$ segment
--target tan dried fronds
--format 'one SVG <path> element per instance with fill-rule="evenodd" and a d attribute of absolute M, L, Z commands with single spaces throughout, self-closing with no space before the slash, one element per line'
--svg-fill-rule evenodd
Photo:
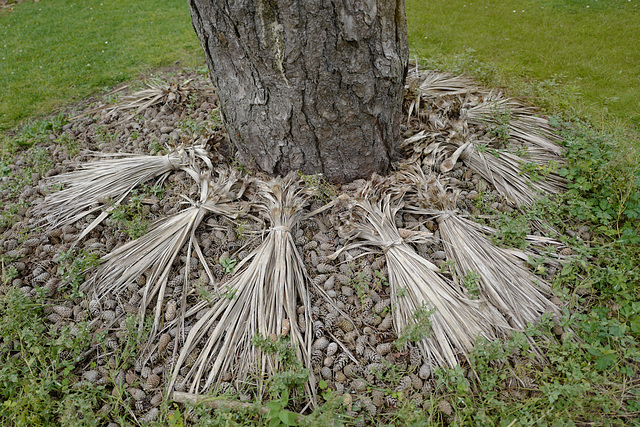
<path fill-rule="evenodd" d="M 462 75 L 457 76 L 449 73 L 432 70 L 421 71 L 416 67 L 408 72 L 407 79 L 407 83 L 411 89 L 426 97 L 438 97 L 448 95 L 464 95 L 470 93 L 479 92 L 478 84 L 472 79 Z"/>
<path fill-rule="evenodd" d="M 561 138 L 555 134 L 547 119 L 538 115 L 534 108 L 526 105 L 514 98 L 508 98 L 498 91 L 489 91 L 480 102 L 466 110 L 466 118 L 470 123 L 479 124 L 489 124 L 495 126 L 506 125 L 509 129 L 509 138 L 521 143 L 527 150 L 540 156 L 544 156 L 549 160 L 561 161 L 562 149 L 557 143 Z"/>
<path fill-rule="evenodd" d="M 466 278 L 472 281 L 477 288 L 478 296 L 497 309 L 515 329 L 522 331 L 531 323 L 537 322 L 545 314 L 559 314 L 556 305 L 550 301 L 550 285 L 529 271 L 520 258 L 512 250 L 495 247 L 485 235 L 496 231 L 462 217 L 455 209 L 456 193 L 446 190 L 445 186 L 433 176 L 425 177 L 417 167 L 415 172 L 405 171 L 403 178 L 412 183 L 415 191 L 410 197 L 415 206 L 407 208 L 407 212 L 434 216 L 438 219 L 440 233 L 447 259 L 455 261 L 455 271 L 460 280 Z M 529 240 L 538 244 L 549 245 L 561 244 L 553 239 L 530 236 Z M 416 206 L 430 206 L 429 210 Z"/>
<path fill-rule="evenodd" d="M 548 166 L 520 157 L 515 154 L 508 152 L 492 153 L 480 151 L 477 144 L 471 144 L 463 155 L 463 162 L 470 168 L 476 171 L 487 181 L 492 184 L 497 191 L 511 202 L 519 206 L 529 206 L 537 200 L 540 195 L 559 194 L 566 188 L 566 180 Z M 532 176 L 532 172 L 540 170 L 539 176 Z M 526 169 L 527 164 L 534 169 L 530 171 Z"/>
<path fill-rule="evenodd" d="M 196 157 L 209 162 L 208 153 L 201 145 L 191 147 L 180 147 L 171 151 L 166 155 L 156 156 L 121 153 L 110 154 L 106 153 L 100 154 L 97 160 L 79 166 L 77 170 L 50 178 L 46 183 L 50 186 L 63 186 L 63 189 L 47 196 L 43 202 L 34 208 L 34 215 L 43 217 L 42 221 L 48 224 L 50 230 L 77 222 L 89 214 L 102 210 L 105 203 L 110 201 L 115 205 L 120 204 L 136 186 L 153 179 L 161 180 L 171 171 L 180 169 L 191 170 L 190 166 Z M 85 236 L 108 215 L 112 206 L 103 211 L 81 234 L 78 240 Z"/>
<path fill-rule="evenodd" d="M 429 135 L 426 133 L 412 137 L 411 143 L 415 144 L 412 161 L 398 165 L 398 169 L 403 170 L 411 168 L 416 162 L 433 171 L 447 172 L 452 169 L 457 161 L 461 160 L 471 169 L 478 173 L 508 200 L 518 206 L 529 206 L 539 198 L 539 194 L 559 194 L 566 188 L 566 180 L 558 174 L 555 168 L 561 163 L 552 164 L 544 160 L 540 160 L 530 157 L 523 157 L 504 150 L 497 150 L 490 148 L 491 142 L 474 139 L 461 140 L 456 138 L 452 138 L 429 141 Z"/>
<path fill-rule="evenodd" d="M 378 247 L 386 256 L 392 303 L 395 329 L 399 334 L 413 323 L 413 315 L 425 307 L 433 311 L 430 317 L 432 333 L 417 343 L 430 363 L 440 366 L 445 365 L 454 366 L 458 364 L 458 353 L 464 357 L 472 350 L 475 340 L 479 335 L 491 340 L 506 335 L 512 330 L 501 314 L 492 307 L 467 297 L 462 290 L 439 274 L 439 268 L 417 254 L 400 236 L 394 220 L 395 215 L 402 206 L 391 207 L 388 198 L 375 204 L 367 200 L 360 200 L 354 203 L 350 212 L 352 216 L 344 230 L 347 237 L 360 240 L 345 247 L 345 250 L 365 245 Z"/>
<path fill-rule="evenodd" d="M 192 94 L 197 91 L 211 96 L 215 91 L 211 88 L 204 89 L 195 87 L 192 83 L 193 79 L 188 79 L 180 83 L 175 81 L 171 82 L 166 82 L 156 78 L 146 81 L 147 88 L 132 93 L 123 97 L 117 105 L 112 104 L 90 109 L 85 111 L 77 117 L 105 110 L 109 113 L 117 111 L 123 111 L 136 110 L 125 120 L 129 120 L 137 114 L 141 114 L 145 109 L 159 104 L 171 106 L 186 102 Z M 128 86 L 123 86 L 113 93 L 124 90 Z"/>
<path fill-rule="evenodd" d="M 206 215 L 210 213 L 234 218 L 238 212 L 237 208 L 230 203 L 241 197 L 244 191 L 244 184 L 236 170 L 223 170 L 214 181 L 206 174 L 200 177 L 200 202 L 191 202 L 192 206 L 177 214 L 154 222 L 145 235 L 118 248 L 101 259 L 102 264 L 94 276 L 81 287 L 98 300 L 110 293 L 115 295 L 126 289 L 128 283 L 134 281 L 144 273 L 148 272 L 138 310 L 142 324 L 146 309 L 154 298 L 156 299 L 155 315 L 152 333 L 152 338 L 159 327 L 162 317 L 161 311 L 169 275 L 174 262 L 183 246 L 189 241 L 187 261 L 191 259 L 191 251 L 193 247 L 213 283 L 214 277 L 210 271 L 195 238 L 195 230 Z M 186 289 L 182 294 L 184 299 L 187 293 Z"/>
<path fill-rule="evenodd" d="M 481 89 L 470 80 L 427 71 L 422 73 L 416 72 L 412 78 L 414 82 L 421 82 L 415 89 L 418 101 L 423 98 L 425 108 L 429 107 L 429 119 L 434 125 L 405 140 L 402 146 L 409 151 L 409 160 L 398 168 L 418 162 L 423 166 L 445 173 L 453 169 L 460 159 L 469 167 L 479 173 L 509 200 L 519 206 L 529 206 L 540 192 L 555 194 L 565 190 L 566 181 L 556 173 L 558 168 L 563 162 L 561 148 L 557 143 L 560 138 L 554 132 L 546 118 L 537 116 L 534 109 L 515 99 L 505 97 L 500 91 L 489 91 Z M 482 140 L 469 132 L 469 125 L 489 126 L 495 132 L 500 128 L 501 138 L 489 132 Z"/>
<path fill-rule="evenodd" d="M 481 296 L 502 313 L 514 327 L 522 331 L 526 329 L 528 324 L 537 322 L 545 313 L 559 314 L 558 308 L 549 300 L 550 286 L 543 279 L 532 274 L 521 261 L 506 250 L 495 246 L 482 234 L 476 230 L 470 220 L 448 213 L 439 217 L 440 233 L 448 259 L 455 260 L 455 271 L 461 279 L 471 274 L 478 274 L 478 290 Z"/>
<path fill-rule="evenodd" d="M 252 340 L 257 333 L 265 337 L 279 336 L 288 322 L 289 328 L 287 332 L 293 349 L 300 360 L 310 367 L 311 341 L 312 337 L 311 304 L 307 287 L 310 282 L 295 244 L 291 231 L 304 215 L 303 208 L 307 200 L 294 176 L 290 175 L 283 179 L 277 178 L 265 183 L 259 181 L 257 195 L 262 201 L 256 206 L 272 225 L 265 239 L 238 267 L 238 272 L 225 286 L 225 295 L 216 299 L 205 314 L 191 329 L 176 363 L 169 388 L 171 392 L 181 369 L 187 357 L 194 348 L 202 347 L 202 351 L 185 377 L 191 393 L 200 393 L 218 386 L 224 373 L 232 372 L 239 383 L 248 379 L 250 373 L 257 374 L 258 393 L 262 393 L 264 378 L 276 372 L 281 362 L 253 345 Z M 312 373 L 305 393 L 315 401 L 315 380 Z M 303 306 L 304 329 L 300 328 L 297 321 L 291 321 L 298 318 L 297 306 Z"/>

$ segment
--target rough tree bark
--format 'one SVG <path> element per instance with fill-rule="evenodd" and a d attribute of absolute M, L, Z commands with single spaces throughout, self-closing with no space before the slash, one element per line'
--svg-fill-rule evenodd
<path fill-rule="evenodd" d="M 333 182 L 345 182 L 387 171 L 398 139 L 408 52 L 404 0 L 190 0 L 192 22 L 205 53 L 213 82 L 216 87 L 225 124 L 231 140 L 237 148 L 240 162 L 272 174 L 285 174 L 293 169 L 306 173 L 322 173 Z"/>

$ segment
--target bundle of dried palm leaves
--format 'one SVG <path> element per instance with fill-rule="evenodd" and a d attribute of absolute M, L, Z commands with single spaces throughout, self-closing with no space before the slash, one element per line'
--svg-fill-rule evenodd
<path fill-rule="evenodd" d="M 94 276 L 81 287 L 99 301 L 106 295 L 117 295 L 125 289 L 128 283 L 134 281 L 143 274 L 147 275 L 139 308 L 140 326 L 142 326 L 146 309 L 154 298 L 156 299 L 155 316 L 151 335 L 154 336 L 160 326 L 161 314 L 168 278 L 176 258 L 185 244 L 189 241 L 187 261 L 191 259 L 191 250 L 195 250 L 212 283 L 215 279 L 209 268 L 195 236 L 195 231 L 206 214 L 223 215 L 232 219 L 238 214 L 237 208 L 230 203 L 241 197 L 246 187 L 236 171 L 223 169 L 215 180 L 210 178 L 208 172 L 199 177 L 200 189 L 200 201 L 190 201 L 191 206 L 181 212 L 153 223 L 145 235 L 118 248 L 101 259 L 102 264 Z M 189 264 L 184 278 L 189 277 Z M 185 299 L 188 290 L 184 289 L 182 294 Z M 181 307 L 184 311 L 186 304 L 184 300 Z"/>
<path fill-rule="evenodd" d="M 455 269 L 458 276 L 462 278 L 474 273 L 479 274 L 478 289 L 483 297 L 500 311 L 513 327 L 523 331 L 529 324 L 537 322 L 545 313 L 558 314 L 559 310 L 549 299 L 550 287 L 544 280 L 531 273 L 518 258 L 501 248 L 495 246 L 466 219 L 450 213 L 437 216 L 441 236 L 448 259 L 455 260 Z"/>
<path fill-rule="evenodd" d="M 181 103 L 185 103 L 196 90 L 201 94 L 214 95 L 213 89 L 194 88 L 192 84 L 192 79 L 188 79 L 181 83 L 175 82 L 165 82 L 159 79 L 151 79 L 146 82 L 147 88 L 137 91 L 122 98 L 117 105 L 108 105 L 95 108 L 84 111 L 81 115 L 92 114 L 104 110 L 110 113 L 117 111 L 124 111 L 135 110 L 132 114 L 125 119 L 128 120 L 141 113 L 148 108 L 160 104 L 171 107 Z M 113 93 L 126 89 L 126 85 L 113 92 Z"/>
<path fill-rule="evenodd" d="M 538 193 L 555 194 L 564 190 L 567 181 L 557 174 L 557 168 L 562 163 L 561 150 L 557 143 L 558 139 L 546 119 L 535 115 L 535 111 L 516 100 L 504 97 L 500 92 L 482 90 L 464 78 L 431 71 L 423 73 L 415 71 L 410 79 L 420 84 L 414 89 L 418 94 L 415 106 L 410 106 L 410 110 L 419 109 L 420 102 L 424 103 L 423 109 L 429 111 L 425 119 L 427 128 L 404 141 L 403 146 L 413 150 L 409 163 L 419 162 L 429 168 L 445 173 L 453 169 L 458 160 L 462 160 L 467 166 L 478 173 L 509 201 L 519 206 L 528 206 L 536 200 Z M 481 136 L 470 132 L 470 126 L 489 127 L 490 131 Z"/>
<path fill-rule="evenodd" d="M 239 272 L 226 284 L 225 288 L 200 320 L 192 326 L 175 366 L 169 389 L 171 391 L 186 360 L 197 348 L 202 348 L 195 362 L 183 380 L 190 385 L 190 392 L 198 393 L 219 385 L 224 373 L 233 373 L 238 388 L 255 377 L 258 393 L 262 394 L 264 378 L 278 371 L 280 361 L 253 345 L 252 340 L 257 333 L 270 339 L 287 336 L 296 356 L 310 367 L 311 338 L 310 299 L 307 288 L 309 280 L 301 258 L 295 245 L 291 231 L 303 217 L 303 208 L 307 200 L 293 174 L 283 179 L 275 178 L 266 183 L 260 181 L 257 196 L 263 200 L 256 206 L 272 225 L 265 239 L 238 267 Z M 315 380 L 311 373 L 306 389 L 306 395 L 315 398 Z M 305 325 L 302 330 L 296 321 L 298 307 L 304 308 Z"/>
<path fill-rule="evenodd" d="M 402 205 L 391 207 L 388 195 L 383 201 L 373 204 L 367 200 L 360 200 L 354 203 L 342 232 L 346 238 L 360 240 L 346 246 L 343 250 L 364 246 L 376 246 L 385 254 L 392 299 L 395 331 L 400 334 L 414 322 L 414 316 L 422 310 L 433 310 L 430 319 L 432 333 L 417 342 L 429 363 L 439 366 L 447 365 L 454 366 L 460 362 L 458 355 L 465 357 L 472 349 L 478 335 L 490 340 L 508 335 L 512 329 L 496 309 L 482 301 L 470 299 L 464 289 L 456 285 L 439 274 L 439 268 L 420 256 L 410 247 L 396 227 L 394 217 Z"/>
<path fill-rule="evenodd" d="M 441 181 L 434 176 L 425 177 L 419 168 L 403 172 L 401 179 L 409 183 L 413 191 L 411 195 L 413 207 L 407 210 L 412 213 L 427 214 L 437 218 L 441 238 L 447 258 L 454 261 L 455 270 L 458 278 L 470 277 L 471 274 L 477 274 L 479 297 L 498 309 L 514 328 L 522 331 L 531 323 L 538 321 L 544 313 L 558 314 L 558 308 L 549 299 L 550 287 L 545 281 L 531 273 L 524 265 L 522 261 L 509 251 L 495 246 L 491 242 L 474 222 L 460 216 L 456 209 L 457 192 L 447 191 Z M 552 239 L 541 239 L 546 243 L 553 243 Z M 428 209 L 422 209 L 417 206 L 428 206 Z"/>
<path fill-rule="evenodd" d="M 49 178 L 48 186 L 63 186 L 62 190 L 48 195 L 43 202 L 34 209 L 35 214 L 41 216 L 51 229 L 76 222 L 94 212 L 103 210 L 103 206 L 107 203 L 120 204 L 136 186 L 153 179 L 163 180 L 172 170 L 182 169 L 194 175 L 190 167 L 196 158 L 201 159 L 211 167 L 208 152 L 201 146 L 191 146 L 187 147 L 179 147 L 162 156 L 139 155 L 125 153 L 99 154 L 97 160 L 80 166 L 77 170 Z M 86 235 L 110 213 L 111 207 L 103 212 L 84 230 L 79 239 Z"/>

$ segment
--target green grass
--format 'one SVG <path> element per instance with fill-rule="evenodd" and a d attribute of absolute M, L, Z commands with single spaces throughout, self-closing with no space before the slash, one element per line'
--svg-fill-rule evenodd
<path fill-rule="evenodd" d="M 23 119 L 57 111 L 71 101 L 83 98 L 149 71 L 179 61 L 181 67 L 202 65 L 203 55 L 191 25 L 188 5 L 183 0 L 89 0 L 85 1 L 57 0 L 56 1 L 24 2 L 15 6 L 15 12 L 6 12 L 0 16 L 0 130 L 11 128 Z"/>
<path fill-rule="evenodd" d="M 640 128 L 640 49 L 635 48 L 640 42 L 640 2 L 635 0 L 532 0 L 495 2 L 490 0 L 407 0 L 408 31 L 412 55 L 430 59 L 433 64 L 456 71 L 466 71 L 485 79 L 487 83 L 504 85 L 514 89 L 514 93 L 525 94 L 538 98 L 535 102 L 554 108 L 559 108 L 572 115 L 588 116 L 594 123 L 603 124 L 613 118 Z"/>

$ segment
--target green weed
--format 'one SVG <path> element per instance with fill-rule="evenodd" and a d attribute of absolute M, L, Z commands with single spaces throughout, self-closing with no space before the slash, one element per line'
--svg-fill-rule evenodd
<path fill-rule="evenodd" d="M 568 126 L 564 132 L 568 163 L 558 173 L 570 180 L 565 198 L 571 214 L 578 219 L 591 222 L 598 226 L 597 230 L 611 237 L 616 237 L 632 242 L 640 242 L 637 225 L 640 218 L 640 150 L 637 135 L 625 133 L 599 131 L 581 123 L 575 123 Z"/>
<path fill-rule="evenodd" d="M 497 222 L 495 223 L 496 231 L 491 237 L 493 243 L 500 246 L 505 247 L 519 248 L 521 249 L 526 247 L 526 237 L 531 231 L 529 223 L 526 216 L 516 213 L 512 214 L 500 213 L 498 216 Z"/>
<path fill-rule="evenodd" d="M 29 147 L 38 144 L 48 142 L 50 134 L 57 134 L 61 132 L 62 128 L 68 121 L 67 117 L 61 113 L 51 118 L 45 119 L 31 120 L 25 124 L 11 141 L 16 147 Z"/>
<path fill-rule="evenodd" d="M 85 276 L 88 270 L 99 265 L 99 256 L 95 253 L 85 251 L 76 249 L 71 249 L 65 252 L 61 252 L 58 257 L 59 264 L 58 273 L 63 279 L 64 285 L 59 289 L 63 291 L 69 290 L 69 298 L 73 299 L 84 296 L 79 287 L 85 282 Z"/>
<path fill-rule="evenodd" d="M 299 176 L 303 181 L 306 187 L 313 191 L 315 196 L 320 200 L 324 201 L 328 201 L 335 196 L 336 192 L 335 188 L 328 182 L 324 176 L 320 174 L 310 175 L 303 174 L 302 172 L 298 172 Z"/>
<path fill-rule="evenodd" d="M 491 117 L 489 122 L 487 123 L 490 133 L 494 136 L 501 147 L 507 147 L 510 136 L 510 123 L 512 119 L 511 110 L 494 105 L 491 110 Z"/>
<path fill-rule="evenodd" d="M 115 206 L 114 204 L 108 220 L 111 224 L 115 225 L 132 239 L 137 239 L 146 233 L 149 222 L 147 218 L 149 212 L 148 207 L 144 206 L 142 202 L 145 194 L 144 191 L 153 189 L 155 191 L 159 189 L 153 187 L 144 187 L 140 190 L 134 190 L 129 198 L 127 203 L 121 203 Z"/>
<path fill-rule="evenodd" d="M 7 294 L 0 297 L 0 311 L 2 318 L 0 329 L 2 340 L 0 347 L 0 359 L 3 363 L 0 369 L 0 394 L 2 402 L 0 406 L 0 419 L 3 425 L 56 425 L 63 419 L 72 420 L 77 425 L 93 425 L 102 421 L 97 413 L 100 390 L 72 386 L 77 380 L 76 371 L 82 364 L 83 353 L 91 340 L 90 331 L 81 325 L 73 335 L 68 327 L 57 331 L 48 329 L 42 319 L 41 307 L 31 301 L 18 290 L 10 290 Z"/>
<path fill-rule="evenodd" d="M 225 274 L 233 274 L 233 273 L 238 262 L 238 260 L 233 258 L 227 257 L 221 257 L 219 261 L 222 267 Z"/>
<path fill-rule="evenodd" d="M 461 282 L 462 286 L 466 289 L 469 296 L 473 299 L 477 299 L 479 296 L 479 290 L 478 286 L 480 279 L 481 281 L 482 276 L 476 272 L 471 271 L 461 278 Z"/>
<path fill-rule="evenodd" d="M 368 282 L 364 273 L 361 272 L 356 275 L 350 280 L 350 284 L 356 292 L 356 296 L 357 296 L 361 306 L 363 305 L 365 300 L 370 296 L 371 290 Z"/>
<path fill-rule="evenodd" d="M 431 332 L 431 324 L 430 317 L 434 310 L 423 304 L 423 306 L 417 309 L 412 316 L 412 323 L 409 324 L 404 331 L 401 331 L 394 343 L 394 346 L 398 349 L 402 349 L 409 343 L 415 343 L 427 337 Z"/>
<path fill-rule="evenodd" d="M 18 277 L 18 271 L 15 266 L 9 266 L 5 267 L 3 262 L 2 265 L 2 269 L 1 280 L 3 285 L 7 285 L 7 284 L 11 283 L 11 281 L 17 277 Z"/>

